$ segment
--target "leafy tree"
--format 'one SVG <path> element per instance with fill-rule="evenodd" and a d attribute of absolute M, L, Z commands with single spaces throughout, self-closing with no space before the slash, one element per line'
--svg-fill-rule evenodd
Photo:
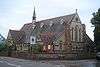
<path fill-rule="evenodd" d="M 0 52 L 3 51 L 7 51 L 8 48 L 6 44 L 4 43 L 0 43 Z"/>
<path fill-rule="evenodd" d="M 96 45 L 97 49 L 97 51 L 100 51 L 100 9 L 99 7 L 98 11 L 93 13 L 93 18 L 91 20 L 92 25 L 93 24 L 95 28 L 94 31 L 94 41 Z"/>

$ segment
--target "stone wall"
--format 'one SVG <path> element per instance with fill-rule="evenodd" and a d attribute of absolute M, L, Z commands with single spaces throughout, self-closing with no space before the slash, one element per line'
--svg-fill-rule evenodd
<path fill-rule="evenodd" d="M 59 59 L 63 60 L 67 60 L 78 59 L 82 59 L 93 58 L 91 59 L 95 58 L 95 54 L 93 54 L 89 55 L 85 53 L 86 54 L 77 54 L 73 53 L 73 54 L 66 53 L 60 54 L 62 53 L 44 53 L 40 54 L 42 53 L 39 53 L 35 54 L 37 53 L 33 54 L 35 53 L 22 52 L 13 52 L 11 56 L 13 57 L 25 59 L 37 60 L 35 59 L 40 60 L 46 60 L 53 59 L 51 60 L 55 59 L 53 60 L 59 60 Z"/>

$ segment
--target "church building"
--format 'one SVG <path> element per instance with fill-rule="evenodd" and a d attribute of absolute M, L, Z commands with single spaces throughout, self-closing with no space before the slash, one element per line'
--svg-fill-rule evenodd
<path fill-rule="evenodd" d="M 11 46 L 12 45 L 16 47 L 16 50 L 27 50 L 29 46 L 40 45 L 42 46 L 42 50 L 43 52 L 52 53 L 59 53 L 63 51 L 68 53 L 81 52 L 93 51 L 95 49 L 95 45 L 94 43 L 89 37 L 86 33 L 86 28 L 84 23 L 83 25 L 77 12 L 77 10 L 75 13 L 67 15 L 57 17 L 44 20 L 38 21 L 36 21 L 36 19 L 35 8 L 34 10 L 32 20 L 32 22 L 31 23 L 27 23 L 23 25 L 23 27 L 19 30 L 9 30 L 7 39 Z"/>

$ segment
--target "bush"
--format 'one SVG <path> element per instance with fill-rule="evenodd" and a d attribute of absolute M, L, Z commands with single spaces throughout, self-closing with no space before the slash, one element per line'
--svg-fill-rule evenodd
<path fill-rule="evenodd" d="M 35 53 L 41 53 L 42 51 L 42 46 L 38 44 L 37 44 L 33 46 L 32 47 L 32 51 Z"/>
<path fill-rule="evenodd" d="M 0 45 L 0 52 L 5 51 L 9 50 L 8 49 L 6 44 L 2 43 Z"/>

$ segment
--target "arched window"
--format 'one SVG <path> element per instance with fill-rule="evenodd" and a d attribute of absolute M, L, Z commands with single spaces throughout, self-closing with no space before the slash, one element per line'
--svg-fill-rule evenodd
<path fill-rule="evenodd" d="M 81 32 L 81 42 L 83 42 L 83 32 Z"/>
<path fill-rule="evenodd" d="M 75 31 L 75 41 L 77 41 L 78 43 L 79 39 L 79 30 L 77 29 L 79 29 L 77 25 L 76 24 Z"/>
<path fill-rule="evenodd" d="M 73 38 L 74 34 L 73 36 L 74 32 L 74 28 L 72 28 L 71 33 L 71 39 L 73 42 Z"/>
<path fill-rule="evenodd" d="M 81 43 L 81 29 L 79 29 L 79 40 Z"/>

